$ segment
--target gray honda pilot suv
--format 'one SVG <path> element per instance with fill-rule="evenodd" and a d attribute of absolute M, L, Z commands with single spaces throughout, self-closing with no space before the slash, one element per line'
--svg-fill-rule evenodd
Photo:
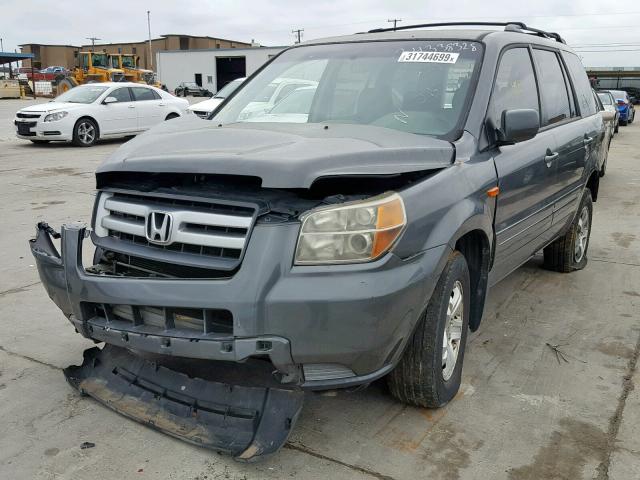
<path fill-rule="evenodd" d="M 195 117 L 169 121 L 124 144 L 99 167 L 92 227 L 63 225 L 60 254 L 51 239 L 59 235 L 46 224 L 39 224 L 31 246 L 45 290 L 81 335 L 107 346 L 86 351 L 84 365 L 66 370 L 70 383 L 122 413 L 180 437 L 246 459 L 275 451 L 285 440 L 302 404 L 302 390 L 358 386 L 386 376 L 393 397 L 413 405 L 438 408 L 452 399 L 460 387 L 467 332 L 479 329 L 488 288 L 542 250 L 545 267 L 564 273 L 586 267 L 593 204 L 598 192 L 603 126 L 583 65 L 559 36 L 514 22 L 466 29 L 421 25 L 307 42 L 288 48 L 255 73 L 205 121 Z M 83 265 L 82 247 L 87 236 L 96 247 L 93 265 Z"/>

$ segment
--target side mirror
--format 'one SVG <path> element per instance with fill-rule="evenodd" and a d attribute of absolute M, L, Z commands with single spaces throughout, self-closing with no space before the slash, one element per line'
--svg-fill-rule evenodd
<path fill-rule="evenodd" d="M 497 136 L 500 144 L 512 144 L 528 140 L 534 138 L 537 134 L 540 127 L 539 112 L 533 109 L 516 109 L 512 110 L 506 110 L 502 112 L 501 127 L 497 132 Z"/>
<path fill-rule="evenodd" d="M 117 98 L 113 97 L 114 96 L 109 96 L 104 99 L 103 104 L 109 104 L 118 102 Z"/>
<path fill-rule="evenodd" d="M 616 114 L 613 112 L 604 110 L 600 112 L 604 121 L 610 121 L 614 120 Z"/>

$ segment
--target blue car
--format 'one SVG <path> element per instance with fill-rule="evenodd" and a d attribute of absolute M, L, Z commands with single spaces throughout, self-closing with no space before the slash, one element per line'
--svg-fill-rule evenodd
<path fill-rule="evenodd" d="M 635 115 L 635 111 L 634 106 L 627 92 L 619 90 L 609 90 L 615 99 L 619 114 L 619 124 L 623 126 L 633 122 Z"/>

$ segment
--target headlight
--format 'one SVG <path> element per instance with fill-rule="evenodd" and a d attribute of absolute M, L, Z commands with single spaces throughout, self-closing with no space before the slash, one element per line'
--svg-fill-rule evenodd
<path fill-rule="evenodd" d="M 64 118 L 68 115 L 68 111 L 59 111 L 61 112 L 57 112 L 46 115 L 44 119 L 44 122 L 51 122 L 60 120 Z"/>
<path fill-rule="evenodd" d="M 370 262 L 388 251 L 399 237 L 406 224 L 406 216 L 403 201 L 398 194 L 392 193 L 361 202 L 356 202 L 336 207 L 325 207 L 311 211 L 301 217 L 302 225 L 296 250 L 294 263 L 298 265 Z"/>

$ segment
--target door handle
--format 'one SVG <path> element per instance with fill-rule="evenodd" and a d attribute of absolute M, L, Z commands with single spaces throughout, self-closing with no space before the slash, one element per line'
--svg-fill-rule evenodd
<path fill-rule="evenodd" d="M 158 106 L 162 106 L 160 107 L 165 106 L 167 105 L 163 103 L 162 103 L 158 104 Z"/>
<path fill-rule="evenodd" d="M 590 144 L 594 139 L 594 137 L 590 137 L 586 135 L 585 136 L 583 140 L 585 146 Z"/>
<path fill-rule="evenodd" d="M 557 158 L 558 158 L 559 154 L 558 152 L 554 152 L 552 153 L 548 153 L 544 158 L 546 165 L 549 168 Z"/>
<path fill-rule="evenodd" d="M 131 109 L 135 108 L 135 105 L 130 105 L 127 107 Z"/>

